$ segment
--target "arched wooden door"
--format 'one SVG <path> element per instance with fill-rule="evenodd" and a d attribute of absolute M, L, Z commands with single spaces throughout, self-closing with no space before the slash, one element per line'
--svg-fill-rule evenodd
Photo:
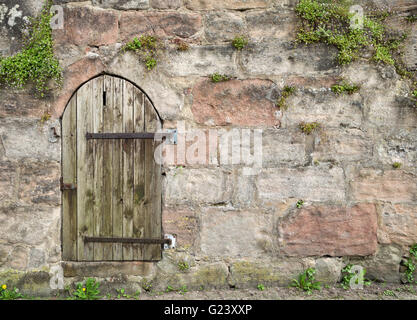
<path fill-rule="evenodd" d="M 63 207 L 63 259 L 77 261 L 127 261 L 131 260 L 152 261 L 161 259 L 162 234 L 161 225 L 161 169 L 154 159 L 154 152 L 157 145 L 152 136 L 161 126 L 159 117 L 152 104 L 144 93 L 128 81 L 117 77 L 103 75 L 91 80 L 78 89 L 69 102 L 62 118 L 62 176 L 61 183 Z"/>

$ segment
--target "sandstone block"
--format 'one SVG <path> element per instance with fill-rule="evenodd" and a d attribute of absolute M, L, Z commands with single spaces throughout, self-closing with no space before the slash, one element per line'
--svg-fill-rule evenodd
<path fill-rule="evenodd" d="M 288 39 L 292 39 L 294 34 L 296 33 L 297 24 L 296 17 L 291 9 L 285 9 L 281 7 L 277 10 L 259 11 L 250 12 L 246 15 L 247 31 L 250 38 L 258 41 L 270 38 Z"/>
<path fill-rule="evenodd" d="M 213 257 L 219 256 L 228 257 L 255 257 L 263 254 L 262 245 L 272 232 L 272 216 L 258 211 L 224 211 L 220 208 L 208 208 L 201 213 L 201 254 Z"/>
<path fill-rule="evenodd" d="M 16 159 L 18 160 L 27 158 L 43 160 L 54 160 L 58 161 L 61 157 L 60 152 L 60 141 L 58 136 L 60 131 L 60 125 L 58 121 L 52 121 L 52 120 L 42 123 L 39 119 L 13 118 L 3 120 L 0 125 L 0 135 L 2 138 L 2 143 L 4 150 L 4 155 L 9 159 Z"/>
<path fill-rule="evenodd" d="M 405 97 L 394 91 L 392 92 L 382 91 L 384 92 L 377 92 L 367 97 L 366 103 L 369 108 L 368 119 L 369 123 L 377 127 L 413 128 L 416 128 L 417 119 L 417 115 L 415 111 L 415 100 L 409 97 Z"/>
<path fill-rule="evenodd" d="M 15 207 L 0 207 L 0 230 L 3 237 L 1 239 L 15 246 L 21 244 L 27 246 L 35 246 L 44 244 L 51 245 L 59 245 L 59 238 L 57 243 L 53 243 L 53 237 L 50 236 L 55 232 L 59 232 L 60 229 L 56 227 L 61 215 L 59 208 L 42 207 L 34 206 L 21 206 Z"/>
<path fill-rule="evenodd" d="M 268 129 L 263 131 L 262 148 L 263 158 L 262 165 L 264 168 L 275 167 L 281 164 L 285 164 L 291 166 L 305 165 L 307 163 L 306 146 L 306 139 L 304 134 L 298 129 L 291 130 L 287 129 Z"/>
<path fill-rule="evenodd" d="M 350 184 L 354 199 L 361 201 L 371 201 L 375 200 L 384 201 L 391 201 L 395 203 L 408 202 L 415 201 L 417 192 L 417 179 L 413 174 L 400 170 L 389 170 L 385 171 L 365 168 L 360 170 L 357 176 L 352 178 Z"/>
<path fill-rule="evenodd" d="M 364 132 L 358 129 L 325 129 L 320 132 L 313 154 L 312 152 L 312 156 L 315 160 L 324 161 L 336 161 L 341 162 L 350 161 L 367 160 L 371 158 L 373 153 L 373 144 L 370 136 Z"/>
<path fill-rule="evenodd" d="M 164 71 L 173 76 L 190 76 L 194 75 L 203 76 L 208 76 L 214 73 L 219 73 L 231 76 L 237 75 L 237 68 L 235 62 L 235 57 L 236 53 L 234 49 L 229 45 L 218 45 L 196 46 L 192 46 L 188 51 L 182 52 L 174 51 L 176 52 L 169 52 L 166 59 L 166 63 L 163 67 Z"/>
<path fill-rule="evenodd" d="M 148 9 L 149 7 L 149 0 L 93 0 L 92 3 L 93 5 L 98 6 L 104 8 L 111 8 L 119 10 L 130 10 L 134 9 L 137 10 L 144 9 Z"/>
<path fill-rule="evenodd" d="M 276 40 L 272 40 L 264 41 L 250 44 L 246 54 L 242 56 L 242 64 L 245 72 L 254 75 L 304 75 L 317 75 L 321 73 L 331 74 L 337 72 L 336 66 L 337 64 L 337 52 L 334 48 L 323 45 L 311 45 L 307 47 L 299 46 L 295 46 L 291 41 Z"/>
<path fill-rule="evenodd" d="M 360 95 L 354 95 L 347 97 L 340 97 L 335 95 L 328 89 L 309 89 L 307 90 L 299 91 L 296 95 L 292 96 L 288 101 L 289 108 L 283 112 L 282 121 L 282 127 L 298 127 L 300 122 L 319 122 L 325 128 L 339 128 L 342 126 L 348 126 L 352 128 L 359 128 L 363 122 L 363 114 L 364 102 Z"/>
<path fill-rule="evenodd" d="M 18 181 L 18 175 L 17 170 L 18 166 L 17 163 L 10 161 L 0 161 L 0 203 L 4 204 L 10 201 L 16 200 L 17 196 L 16 189 Z M 0 147 L 1 149 L 1 144 Z"/>
<path fill-rule="evenodd" d="M 234 14 L 226 12 L 215 12 L 213 13 L 209 13 L 205 15 L 205 37 L 207 41 L 212 42 L 219 42 L 228 41 L 232 40 L 236 36 L 244 33 L 245 24 L 242 18 Z"/>
<path fill-rule="evenodd" d="M 18 245 L 13 247 L 13 248 L 9 254 L 8 259 L 8 264 L 9 268 L 11 268 L 15 270 L 26 270 L 28 264 L 29 256 L 29 252 L 28 248 L 25 247 L 20 245 Z"/>
<path fill-rule="evenodd" d="M 395 162 L 400 162 L 403 167 L 414 167 L 417 163 L 417 150 L 415 147 L 417 144 L 417 128 L 392 128 L 384 130 L 381 136 L 376 137 L 375 148 L 378 159 L 387 165 L 391 165 Z"/>
<path fill-rule="evenodd" d="M 309 168 L 289 169 L 291 168 L 281 169 L 264 169 L 256 180 L 256 184 L 258 191 L 258 196 L 261 201 L 270 200 L 281 200 L 289 198 L 295 198 L 313 201 L 345 201 L 345 187 L 343 171 L 341 168 L 334 168 L 326 170 L 308 167 Z"/>
<path fill-rule="evenodd" d="M 366 278 L 383 282 L 392 282 L 396 283 L 400 282 L 400 264 L 402 257 L 402 253 L 400 249 L 395 246 L 386 245 L 382 245 L 378 248 L 378 252 L 374 255 L 363 259 L 353 258 L 349 259 L 349 263 L 361 266 L 365 268 L 367 272 L 366 274 Z"/>
<path fill-rule="evenodd" d="M 417 228 L 415 227 L 417 224 L 417 205 L 408 204 L 395 204 L 383 203 L 381 210 L 381 218 L 382 222 L 381 231 L 383 234 L 384 239 L 388 239 L 383 243 L 391 243 L 402 246 L 407 251 L 410 246 L 417 242 Z"/>
<path fill-rule="evenodd" d="M 279 223 L 277 232 L 281 249 L 283 254 L 291 256 L 367 256 L 375 253 L 377 248 L 377 216 L 375 205 L 371 204 L 361 204 L 351 207 L 321 206 L 311 206 L 296 212 L 285 218 Z"/>
<path fill-rule="evenodd" d="M 152 8 L 159 9 L 176 9 L 182 6 L 182 0 L 150 0 L 150 4 Z"/>
<path fill-rule="evenodd" d="M 41 101 L 37 98 L 31 94 L 24 93 L 20 91 L 2 90 L 0 92 L 0 118 L 12 117 L 19 118 L 23 117 L 28 118 L 35 118 L 40 119 L 44 113 L 48 110 L 48 107 L 46 101 Z M 2 118 L 2 125 L 4 120 Z"/>
<path fill-rule="evenodd" d="M 335 284 L 340 281 L 341 277 L 341 271 L 343 267 L 343 263 L 341 258 L 320 258 L 315 260 L 316 280 L 324 283 L 328 283 Z"/>
<path fill-rule="evenodd" d="M 125 12 L 121 14 L 120 21 L 120 38 L 122 42 L 130 41 L 132 38 L 137 37 L 143 34 L 154 34 L 160 37 L 175 37 L 188 38 L 194 36 L 202 28 L 202 20 L 200 15 L 193 13 L 165 12 L 142 12 Z"/>
<path fill-rule="evenodd" d="M 230 273 L 229 284 L 239 288 L 255 288 L 257 285 L 262 284 L 272 286 L 286 286 L 291 283 L 292 279 L 297 278 L 298 274 L 304 271 L 305 267 L 304 263 L 300 260 L 289 258 L 291 259 L 279 260 L 259 260 L 245 259 L 233 261 L 230 267 Z"/>
<path fill-rule="evenodd" d="M 231 193 L 230 178 L 228 173 L 218 169 L 193 169 L 181 168 L 178 170 L 172 171 L 167 174 L 165 182 L 165 202 L 167 205 L 180 204 L 198 204 L 209 203 L 207 204 L 222 203 L 230 200 Z"/>
<path fill-rule="evenodd" d="M 247 9 L 264 8 L 268 7 L 270 1 L 266 0 L 186 0 L 185 4 L 188 9 L 195 10 L 203 10 L 226 9 L 231 9 L 240 10 Z"/>
<path fill-rule="evenodd" d="M 213 83 L 209 80 L 200 80 L 194 87 L 192 92 L 193 96 L 193 100 L 192 111 L 196 122 L 201 124 L 254 126 L 260 127 L 265 126 L 273 126 L 279 123 L 276 114 L 276 108 L 273 102 L 273 97 L 277 95 L 274 83 L 266 80 L 259 80 L 234 80 L 217 83 Z"/>
<path fill-rule="evenodd" d="M 61 173 L 60 163 L 56 162 L 34 162 L 26 161 L 22 163 L 20 170 L 20 180 L 18 192 L 19 200 L 27 204 L 36 204 L 59 205 L 61 201 L 61 197 L 59 181 Z"/>
<path fill-rule="evenodd" d="M 112 11 L 104 10 L 86 6 L 82 7 L 64 7 L 64 28 L 54 30 L 53 35 L 56 44 L 67 44 L 69 43 L 81 46 L 101 46 L 117 42 L 119 28 L 118 27 L 118 17 L 116 13 Z"/>

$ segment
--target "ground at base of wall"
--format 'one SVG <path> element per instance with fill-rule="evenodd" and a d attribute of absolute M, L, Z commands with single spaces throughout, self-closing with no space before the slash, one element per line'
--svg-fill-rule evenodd
<path fill-rule="evenodd" d="M 319 291 L 314 291 L 310 295 L 302 291 L 295 288 L 281 287 L 274 287 L 266 288 L 262 291 L 255 289 L 234 289 L 208 290 L 192 291 L 183 293 L 173 292 L 144 292 L 137 297 L 129 299 L 144 300 L 417 300 L 417 285 L 406 285 L 376 284 L 375 283 L 362 289 L 350 290 L 346 290 L 337 286 L 326 287 Z M 125 300 L 130 298 L 119 297 L 112 295 L 101 298 L 104 300 Z M 48 298 L 53 300 L 65 299 L 65 297 L 59 296 Z M 41 299 L 49 299 L 47 298 L 40 298 Z"/>

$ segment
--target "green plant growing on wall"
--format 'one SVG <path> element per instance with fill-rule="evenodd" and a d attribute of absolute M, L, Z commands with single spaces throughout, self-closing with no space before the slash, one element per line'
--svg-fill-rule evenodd
<path fill-rule="evenodd" d="M 406 281 L 409 283 L 417 283 L 414 278 L 414 273 L 416 269 L 417 253 L 417 243 L 413 245 L 412 245 L 409 251 L 410 256 L 404 263 L 405 268 L 406 266 L 405 275 Z"/>
<path fill-rule="evenodd" d="M 188 51 L 190 47 L 188 43 L 180 39 L 177 38 L 173 40 L 173 42 L 176 46 L 178 51 Z"/>
<path fill-rule="evenodd" d="M 149 71 L 153 70 L 157 65 L 158 58 L 161 50 L 163 46 L 161 42 L 157 37 L 150 35 L 143 35 L 138 38 L 137 36 L 131 41 L 125 44 L 122 48 L 122 52 L 131 51 L 135 52 L 139 55 L 141 60 Z"/>
<path fill-rule="evenodd" d="M 314 131 L 320 128 L 322 126 L 317 122 L 310 122 L 312 123 L 301 122 L 299 125 L 299 127 L 304 134 L 308 135 L 312 133 Z"/>
<path fill-rule="evenodd" d="M 134 298 L 137 299 L 139 297 L 140 293 L 140 291 L 136 291 L 133 296 L 129 294 L 127 294 L 126 290 L 123 288 L 119 289 L 116 289 L 117 295 L 117 299 L 123 298 L 130 299 Z"/>
<path fill-rule="evenodd" d="M 288 109 L 288 105 L 286 103 L 287 99 L 291 96 L 296 92 L 296 88 L 292 86 L 284 86 L 284 87 L 278 100 L 277 101 L 276 106 L 281 109 L 284 110 Z"/>
<path fill-rule="evenodd" d="M 50 121 L 51 115 L 47 112 L 45 112 L 42 116 L 40 120 L 41 124 L 42 124 L 48 121 L 49 119 Z"/>
<path fill-rule="evenodd" d="M 316 270 L 313 268 L 309 268 L 299 275 L 298 280 L 293 278 L 291 286 L 298 288 L 307 292 L 307 294 L 311 294 L 313 289 L 314 290 L 321 290 L 321 282 L 315 281 L 315 276 Z"/>
<path fill-rule="evenodd" d="M 184 271 L 189 270 L 190 266 L 186 261 L 182 261 L 178 263 L 178 268 L 179 270 Z"/>
<path fill-rule="evenodd" d="M 371 281 L 367 279 L 365 279 L 366 270 L 367 269 L 363 268 L 360 275 L 358 275 L 353 271 L 352 270 L 353 265 L 351 264 L 347 264 L 342 270 L 342 276 L 341 287 L 347 290 L 350 288 L 350 283 L 351 279 L 355 276 L 357 276 L 357 278 L 355 282 L 357 284 L 359 283 L 359 279 L 363 279 L 363 284 L 368 286 L 371 285 Z"/>
<path fill-rule="evenodd" d="M 414 98 L 416 105 L 417 108 L 417 81 L 413 83 L 413 89 L 411 89 L 411 94 L 412 98 Z"/>
<path fill-rule="evenodd" d="M 248 44 L 248 39 L 244 36 L 236 36 L 232 41 L 232 43 L 233 47 L 237 49 L 237 50 L 241 50 L 247 46 Z"/>
<path fill-rule="evenodd" d="M 302 208 L 304 204 L 304 201 L 302 200 L 298 200 L 296 204 L 297 209 L 298 208 Z"/>
<path fill-rule="evenodd" d="M 3 284 L 0 288 L 0 300 L 15 300 L 21 298 L 23 298 L 22 294 L 20 294 L 17 288 L 13 288 L 12 290 L 8 289 L 7 285 L 5 284 Z"/>
<path fill-rule="evenodd" d="M 44 6 L 39 17 L 30 19 L 30 27 L 29 34 L 24 42 L 23 49 L 15 55 L 7 57 L 0 57 L 0 83 L 14 89 L 22 89 L 26 84 L 33 83 L 37 93 L 41 98 L 49 91 L 48 84 L 49 80 L 54 80 L 58 86 L 62 86 L 62 70 L 57 59 L 54 57 L 53 48 L 52 31 L 50 26 L 50 22 L 52 17 L 50 10 L 52 3 L 51 1 L 47 1 Z"/>
<path fill-rule="evenodd" d="M 231 77 L 227 75 L 223 75 L 218 73 L 215 73 L 211 75 L 210 74 L 210 78 L 213 83 L 215 83 L 227 81 L 231 80 Z"/>
<path fill-rule="evenodd" d="M 401 168 L 402 164 L 399 162 L 394 162 L 392 166 L 393 166 L 393 168 L 397 169 Z"/>
<path fill-rule="evenodd" d="M 141 285 L 143 289 L 147 292 L 151 292 L 152 290 L 152 281 L 151 281 L 147 279 L 143 279 Z"/>
<path fill-rule="evenodd" d="M 407 17 L 406 16 L 406 20 L 410 23 L 413 23 L 417 21 L 417 15 L 411 15 Z"/>
<path fill-rule="evenodd" d="M 177 290 L 181 295 L 183 295 L 188 292 L 188 289 L 186 285 L 184 285 Z"/>
<path fill-rule="evenodd" d="M 347 83 L 346 81 L 342 81 L 341 83 L 333 85 L 331 88 L 332 92 L 336 93 L 337 94 L 342 94 L 346 93 L 350 95 L 360 90 L 360 86 L 358 85 Z"/>
<path fill-rule="evenodd" d="M 265 286 L 262 284 L 258 284 L 257 289 L 260 291 L 264 291 L 265 290 Z"/>
<path fill-rule="evenodd" d="M 393 56 L 395 52 L 404 38 L 391 38 L 386 31 L 385 27 L 382 22 L 387 15 L 380 14 L 379 17 L 364 16 L 364 21 L 363 28 L 351 28 L 350 24 L 353 14 L 349 13 L 350 1 L 305 0 L 300 0 L 295 10 L 298 15 L 302 20 L 302 25 L 298 33 L 297 38 L 299 42 L 309 43 L 322 42 L 335 46 L 339 51 L 338 59 L 340 64 L 347 64 L 362 56 L 365 49 L 374 50 L 373 61 L 382 61 L 383 63 L 394 65 L 395 63 Z"/>
<path fill-rule="evenodd" d="M 69 298 L 71 300 L 96 300 L 101 298 L 102 297 L 98 296 L 100 292 L 99 289 L 100 283 L 93 278 L 89 278 L 83 283 L 81 282 L 77 284 L 76 290 L 73 292 Z"/>

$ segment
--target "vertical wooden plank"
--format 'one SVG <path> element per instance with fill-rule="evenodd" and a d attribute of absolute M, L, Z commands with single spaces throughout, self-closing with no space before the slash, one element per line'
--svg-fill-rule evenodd
<path fill-rule="evenodd" d="M 73 184 L 77 184 L 76 173 L 77 168 L 76 163 L 76 150 L 77 121 L 76 114 L 77 116 L 76 93 L 70 101 L 66 109 L 62 119 L 62 175 L 64 183 Z M 63 246 L 63 260 L 68 260 L 73 261 L 77 259 L 77 190 L 64 190 L 62 194 L 63 226 L 62 232 Z"/>
<path fill-rule="evenodd" d="M 135 140 L 134 145 L 134 186 L 133 191 L 134 207 L 133 228 L 133 232 L 132 236 L 138 238 L 145 238 L 146 233 L 145 207 L 145 140 Z M 145 132 L 145 113 L 144 104 L 146 97 L 139 89 L 135 88 L 134 101 L 134 132 Z M 139 244 L 133 245 L 133 260 L 143 260 L 145 248 L 149 245 Z"/>
<path fill-rule="evenodd" d="M 112 229 L 113 237 L 123 237 L 123 180 L 124 176 L 123 172 L 122 139 L 116 139 L 112 141 L 113 146 L 112 151 L 113 155 L 112 160 L 112 195 L 111 193 L 112 201 Z M 122 132 L 123 128 L 123 80 L 119 78 L 113 78 L 112 104 L 113 114 L 113 132 L 118 133 Z M 123 260 L 123 247 L 121 243 L 113 243 L 113 256 L 112 260 Z"/>
<path fill-rule="evenodd" d="M 145 238 L 162 238 L 161 221 L 161 166 L 155 162 L 154 153 L 156 148 L 159 143 L 153 140 L 146 140 L 145 145 L 145 226 Z M 146 132 L 155 132 L 160 129 L 160 122 L 156 113 L 152 105 L 147 98 L 145 101 L 145 128 Z M 161 245 L 156 244 L 146 245 L 143 260 L 160 260 L 162 252 Z"/>
<path fill-rule="evenodd" d="M 100 237 L 111 237 L 113 232 L 112 223 L 112 203 L 113 199 L 112 195 L 113 179 L 112 169 L 113 149 L 113 140 L 103 140 L 103 160 L 102 164 L 103 168 L 103 191 L 102 196 L 103 204 L 101 216 Z M 103 131 L 108 133 L 113 132 L 113 110 L 112 108 L 113 78 L 109 76 L 104 76 L 104 88 L 106 104 L 103 107 Z M 103 260 L 112 260 L 113 254 L 113 245 L 108 243 L 103 243 Z"/>
<path fill-rule="evenodd" d="M 133 193 L 134 187 L 134 149 L 135 141 L 126 138 L 123 142 L 123 149 L 122 153 L 123 157 L 123 230 L 123 237 L 133 237 L 133 219 L 134 197 Z M 134 132 L 134 115 L 135 93 L 136 88 L 128 82 L 124 80 L 123 85 L 123 132 Z M 134 259 L 133 254 L 133 248 L 132 244 L 123 244 L 123 260 L 129 261 Z"/>
<path fill-rule="evenodd" d="M 102 165 L 103 159 L 103 140 L 92 140 L 88 142 L 93 144 L 94 170 L 94 182 L 93 187 L 94 191 L 94 236 L 100 236 L 101 218 L 103 207 L 102 209 L 103 199 L 103 192 L 102 188 L 103 184 L 103 169 Z M 93 133 L 103 133 L 103 76 L 92 79 L 93 89 Z M 99 261 L 103 260 L 103 245 L 100 243 L 93 243 L 94 249 L 94 260 Z"/>
<path fill-rule="evenodd" d="M 83 236 L 93 236 L 93 225 L 94 197 L 92 188 L 93 180 L 93 159 L 92 144 L 87 142 L 86 135 L 87 132 L 92 132 L 92 83 L 88 82 L 80 88 L 77 93 L 77 190 L 77 209 L 78 249 L 78 260 L 90 261 L 93 260 L 93 243 L 84 243 Z"/>

